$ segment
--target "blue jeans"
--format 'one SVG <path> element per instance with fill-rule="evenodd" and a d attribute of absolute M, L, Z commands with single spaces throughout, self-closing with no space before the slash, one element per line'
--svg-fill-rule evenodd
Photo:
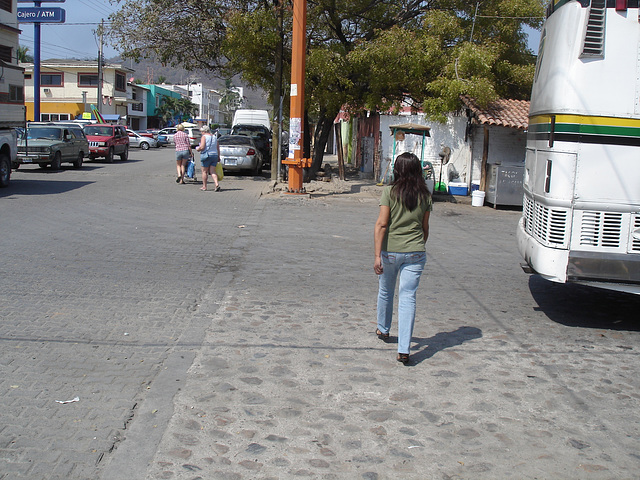
<path fill-rule="evenodd" d="M 383 333 L 388 333 L 392 324 L 393 305 L 396 282 L 399 273 L 398 330 L 398 353 L 409 353 L 410 344 L 415 321 L 416 303 L 416 293 L 426 261 L 426 252 L 396 253 L 383 251 L 381 255 L 383 272 L 379 277 L 379 288 L 377 304 L 377 319 L 378 329 Z"/>

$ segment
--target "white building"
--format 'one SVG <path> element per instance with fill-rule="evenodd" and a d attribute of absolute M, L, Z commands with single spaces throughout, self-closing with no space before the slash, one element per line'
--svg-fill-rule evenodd
<path fill-rule="evenodd" d="M 147 105 L 148 94 L 150 89 L 141 85 L 133 84 L 129 84 L 131 95 L 130 101 L 128 105 L 127 124 L 131 130 L 145 130 L 148 128 L 147 121 L 148 110 Z"/>

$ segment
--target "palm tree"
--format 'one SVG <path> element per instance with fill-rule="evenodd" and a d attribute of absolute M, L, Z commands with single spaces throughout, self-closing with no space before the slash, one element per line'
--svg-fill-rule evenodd
<path fill-rule="evenodd" d="M 199 109 L 198 105 L 194 104 L 187 98 L 180 98 L 177 102 L 178 111 L 181 115 L 183 120 L 186 118 L 190 118 L 194 117 L 199 113 Z"/>
<path fill-rule="evenodd" d="M 176 97 L 163 96 L 161 103 L 156 110 L 157 117 L 158 115 L 165 124 L 170 120 L 176 117 L 179 110 L 178 105 L 179 99 L 175 98 Z"/>
<path fill-rule="evenodd" d="M 16 51 L 17 58 L 18 62 L 25 63 L 29 63 L 34 61 L 33 57 L 29 55 L 28 54 L 29 48 L 25 46 L 19 46 Z"/>

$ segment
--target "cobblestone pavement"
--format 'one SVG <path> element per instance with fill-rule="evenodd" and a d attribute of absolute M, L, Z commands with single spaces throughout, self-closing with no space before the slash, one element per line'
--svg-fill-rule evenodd
<path fill-rule="evenodd" d="M 81 170 L 68 169 L 58 172 L 25 166 L 13 174 L 10 188 L 0 190 L 1 248 L 0 287 L 0 479 L 94 479 L 138 415 L 139 406 L 167 371 L 186 371 L 202 341 L 202 335 L 211 320 L 196 314 L 199 304 L 209 298 L 221 297 L 226 281 L 236 263 L 228 249 L 252 210 L 266 181 L 240 177 L 228 178 L 226 192 L 200 192 L 197 185 L 176 185 L 172 150 L 131 151 L 131 161 L 111 164 L 87 162 Z M 179 386 L 176 382 L 163 390 L 168 402 Z M 78 403 L 56 404 L 78 397 Z"/>
<path fill-rule="evenodd" d="M 238 255 L 237 268 L 216 308 L 209 309 L 210 327 L 174 403 L 173 415 L 145 475 L 136 478 L 193 480 L 200 479 L 343 478 L 480 479 L 511 478 L 570 479 L 639 478 L 638 365 L 638 298 L 574 286 L 555 285 L 522 273 L 513 235 L 520 212 L 437 202 L 433 216 L 427 269 L 419 291 L 419 311 L 410 367 L 395 362 L 395 336 L 387 345 L 374 337 L 376 278 L 372 271 L 372 226 L 377 214 L 377 197 L 367 193 L 294 199 L 269 194 L 261 199 L 231 251 Z M 137 456 L 136 446 L 144 436 L 144 428 L 118 451 L 105 479 L 126 478 L 119 472 L 144 471 L 148 459 Z"/>
<path fill-rule="evenodd" d="M 330 478 L 493 479 L 497 478 L 586 479 L 640 478 L 638 395 L 639 298 L 576 286 L 556 285 L 522 273 L 514 241 L 518 212 L 437 201 L 432 219 L 427 268 L 420 287 L 411 363 L 407 368 L 395 361 L 395 336 L 386 344 L 374 337 L 376 280 L 371 249 L 378 190 L 354 185 L 354 193 L 292 197 L 257 195 L 267 182 L 245 178 L 225 179 L 225 192 L 194 194 L 195 186 L 172 186 L 170 162 L 149 154 L 142 161 L 61 173 L 74 181 L 51 187 L 66 204 L 42 204 L 42 195 L 0 192 L 0 202 L 21 205 L 7 217 L 22 230 L 2 239 L 3 251 L 16 252 L 0 273 L 2 397 L 0 478 L 205 479 Z M 70 242 L 51 251 L 47 231 Z M 20 223 L 21 215 L 37 215 L 42 224 Z M 55 404 L 77 395 L 81 402 Z M 22 190 L 21 170 L 12 179 Z M 37 286 L 25 292 L 25 282 Z"/>

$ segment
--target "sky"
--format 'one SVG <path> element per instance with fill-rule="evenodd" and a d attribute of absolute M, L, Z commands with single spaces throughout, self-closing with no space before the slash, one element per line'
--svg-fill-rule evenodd
<path fill-rule="evenodd" d="M 56 7 L 63 8 L 66 14 L 65 23 L 41 23 L 41 59 L 64 58 L 93 59 L 97 58 L 99 47 L 99 39 L 95 32 L 98 26 L 103 19 L 107 22 L 109 14 L 118 10 L 118 4 L 113 5 L 107 0 L 67 0 L 63 3 L 47 3 L 43 0 L 42 7 Z M 22 31 L 19 45 L 29 47 L 29 55 L 34 56 L 34 28 L 32 23 L 22 23 L 18 26 Z M 103 51 L 106 58 L 112 57 L 118 54 L 116 50 L 105 45 Z M 18 2 L 18 8 L 33 7 L 33 3 L 26 3 Z"/>
<path fill-rule="evenodd" d="M 111 4 L 109 0 L 66 0 L 65 3 L 43 3 L 42 7 L 59 7 L 64 9 L 66 13 L 65 24 L 41 24 L 41 59 L 64 58 L 90 59 L 97 58 L 99 47 L 99 39 L 95 32 L 98 26 L 103 19 L 107 22 L 109 14 L 118 10 L 118 4 Z M 34 31 L 33 24 L 23 23 L 19 25 L 22 31 L 19 45 L 28 47 L 30 56 L 34 54 Z M 529 40 L 529 47 L 537 54 L 540 32 L 528 28 Z M 104 56 L 108 58 L 118 55 L 116 50 L 105 45 L 103 48 Z M 33 3 L 24 3 L 20 2 L 17 7 L 32 7 Z"/>

